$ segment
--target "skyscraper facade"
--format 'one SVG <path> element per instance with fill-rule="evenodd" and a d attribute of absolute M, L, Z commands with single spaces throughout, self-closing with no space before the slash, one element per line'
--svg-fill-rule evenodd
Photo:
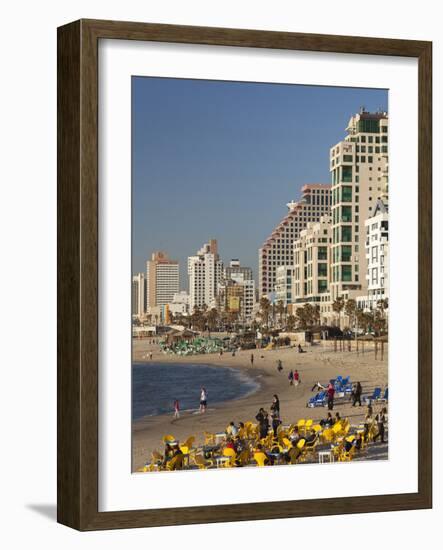
<path fill-rule="evenodd" d="M 179 261 L 171 260 L 165 252 L 161 251 L 157 251 L 152 254 L 151 259 L 147 261 L 146 291 L 147 293 L 147 306 L 151 308 L 158 306 L 163 306 L 172 301 L 174 294 L 179 293 Z"/>
<path fill-rule="evenodd" d="M 132 315 L 135 317 L 139 317 L 143 316 L 146 311 L 146 280 L 143 273 L 138 274 L 133 276 L 132 281 Z"/>
<path fill-rule="evenodd" d="M 205 243 L 199 251 L 193 256 L 188 257 L 189 298 L 189 306 L 191 315 L 196 307 L 201 308 L 206 305 L 209 308 L 216 307 L 216 303 L 217 287 L 222 277 L 223 271 L 223 264 L 219 257 L 217 242 L 215 239 L 211 239 L 209 243 Z"/>
<path fill-rule="evenodd" d="M 331 249 L 332 233 L 330 216 L 322 216 L 318 222 L 312 222 L 301 232 L 299 237 L 294 244 L 294 266 L 293 289 L 293 301 L 295 305 L 302 305 L 307 302 L 314 306 L 318 306 L 322 321 L 327 322 L 332 312 L 330 292 L 331 260 Z"/>
<path fill-rule="evenodd" d="M 265 241 L 259 251 L 259 295 L 269 297 L 275 290 L 276 282 L 276 271 L 279 266 L 293 265 L 293 243 L 299 237 L 300 231 L 306 227 L 307 223 L 317 221 L 324 215 L 329 213 L 331 206 L 331 186 L 327 184 L 308 184 L 303 186 L 301 199 L 297 202 L 293 201 L 287 204 L 289 211 Z"/>
<path fill-rule="evenodd" d="M 366 234 L 365 221 L 371 214 L 378 197 L 387 192 L 388 182 L 388 116 L 386 112 L 369 113 L 363 109 L 358 113 L 352 116 L 346 128 L 347 134 L 343 140 L 330 149 L 330 169 L 332 181 L 332 266 L 331 295 L 332 301 L 341 295 L 344 299 L 355 298 L 366 291 L 367 285 L 366 274 L 367 270 L 366 251 Z"/>

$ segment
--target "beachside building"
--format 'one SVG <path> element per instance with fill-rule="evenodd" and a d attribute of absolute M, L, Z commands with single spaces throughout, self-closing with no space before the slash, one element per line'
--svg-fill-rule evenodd
<path fill-rule="evenodd" d="M 367 270 L 366 274 L 367 286 L 367 295 L 357 297 L 357 303 L 359 307 L 366 311 L 370 311 L 377 308 L 378 302 L 389 298 L 389 226 L 388 203 L 381 198 L 377 200 L 372 216 L 365 221 L 366 231 L 366 249 Z"/>
<path fill-rule="evenodd" d="M 132 277 L 132 316 L 135 317 L 140 318 L 145 314 L 146 310 L 146 280 L 143 273 L 139 273 Z"/>
<path fill-rule="evenodd" d="M 293 303 L 295 307 L 309 303 L 314 306 L 319 305 L 321 323 L 328 323 L 332 316 L 332 308 L 330 290 L 331 266 L 332 221 L 330 216 L 322 216 L 318 222 L 312 222 L 308 224 L 306 229 L 302 230 L 299 237 L 294 243 L 294 272 L 292 288 Z"/>
<path fill-rule="evenodd" d="M 168 309 L 170 314 L 175 315 L 183 315 L 185 316 L 189 314 L 189 294 L 185 291 L 181 291 L 178 293 L 174 294 L 172 302 L 168 304 Z"/>
<path fill-rule="evenodd" d="M 157 251 L 152 254 L 151 259 L 147 261 L 146 268 L 146 283 L 147 307 L 153 308 L 159 306 L 163 306 L 172 301 L 174 294 L 179 292 L 179 262 L 175 260 L 170 259 L 166 253 L 162 251 Z"/>
<path fill-rule="evenodd" d="M 351 117 L 347 126 L 345 138 L 330 149 L 330 169 L 332 181 L 332 266 L 331 297 L 333 301 L 340 296 L 346 299 L 352 298 L 356 299 L 359 295 L 366 294 L 367 286 L 366 230 L 365 221 L 371 214 L 378 197 L 387 192 L 388 182 L 388 116 L 386 112 L 369 113 L 362 108 L 360 112 Z"/>
<path fill-rule="evenodd" d="M 304 229 L 309 222 L 318 221 L 321 216 L 329 213 L 331 205 L 331 186 L 327 184 L 307 184 L 302 187 L 302 198 L 298 201 L 292 201 L 287 204 L 288 212 L 259 249 L 259 295 L 269 297 L 275 292 L 277 273 L 278 266 L 293 266 L 293 243 L 299 237 L 300 231 Z"/>
<path fill-rule="evenodd" d="M 244 280 L 253 280 L 253 273 L 252 268 L 241 265 L 240 261 L 237 259 L 231 259 L 229 266 L 224 268 L 224 279 L 236 279 L 239 275 Z"/>
<path fill-rule="evenodd" d="M 283 302 L 284 307 L 292 303 L 292 284 L 294 272 L 293 266 L 284 265 L 277 267 L 276 272 L 275 299 L 275 303 Z"/>
<path fill-rule="evenodd" d="M 221 311 L 238 314 L 238 319 L 246 322 L 252 320 L 255 303 L 255 283 L 253 279 L 245 279 L 243 274 L 238 274 L 233 278 L 224 278 L 218 283 L 217 300 L 217 308 Z"/>
<path fill-rule="evenodd" d="M 215 239 L 211 239 L 209 243 L 205 243 L 199 251 L 193 256 L 188 257 L 189 300 L 189 310 L 191 314 L 196 307 L 200 308 L 206 306 L 210 309 L 216 306 L 217 288 L 223 274 L 223 264 L 219 257 L 217 242 Z"/>

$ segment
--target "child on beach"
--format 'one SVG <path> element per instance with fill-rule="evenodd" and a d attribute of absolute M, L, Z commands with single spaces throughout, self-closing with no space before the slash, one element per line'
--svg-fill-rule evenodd
<path fill-rule="evenodd" d="M 179 402 L 176 398 L 174 401 L 174 418 L 179 418 L 180 416 L 179 410 L 180 410 Z"/>
<path fill-rule="evenodd" d="M 277 369 L 280 373 L 283 370 L 282 361 L 279 359 L 277 362 Z"/>
<path fill-rule="evenodd" d="M 292 387 L 293 384 L 294 376 L 293 370 L 291 369 L 288 375 L 289 383 Z"/>
<path fill-rule="evenodd" d="M 294 385 L 299 385 L 297 384 L 301 383 L 300 374 L 299 376 L 298 370 L 295 370 L 294 375 L 293 373 Z"/>

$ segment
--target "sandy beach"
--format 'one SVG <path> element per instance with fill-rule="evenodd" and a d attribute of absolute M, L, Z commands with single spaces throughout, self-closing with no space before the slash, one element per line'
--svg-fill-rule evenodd
<path fill-rule="evenodd" d="M 314 383 L 318 381 L 324 383 L 338 375 L 349 376 L 353 382 L 360 381 L 363 388 L 363 396 L 371 394 L 375 386 L 385 387 L 388 382 L 388 354 L 386 345 L 383 361 L 379 355 L 376 361 L 372 343 L 366 342 L 364 354 L 361 350 L 357 353 L 353 342 L 352 351 L 334 351 L 333 341 L 305 347 L 306 353 L 301 354 L 294 348 L 282 348 L 275 350 L 247 350 L 236 353 L 235 357 L 225 352 L 221 358 L 218 354 L 210 354 L 181 357 L 166 355 L 146 340 L 134 340 L 133 349 L 133 362 L 150 362 L 146 355 L 152 350 L 152 363 L 186 363 L 225 366 L 245 371 L 260 383 L 260 388 L 254 393 L 246 397 L 213 405 L 208 395 L 208 411 L 204 414 L 182 412 L 179 419 L 173 419 L 173 411 L 167 415 L 145 417 L 133 423 L 133 472 L 143 466 L 154 449 L 163 451 L 162 435 L 171 434 L 182 441 L 192 434 L 197 437 L 197 444 L 203 443 L 203 431 L 216 432 L 224 431 L 231 420 L 237 423 L 241 421 L 254 420 L 259 408 L 263 407 L 268 410 L 271 403 L 273 394 L 278 394 L 280 401 L 282 423 L 289 424 L 301 418 L 311 418 L 318 420 L 326 416 L 327 408 L 307 408 L 306 403 L 314 393 L 310 391 Z M 365 414 L 366 406 L 355 407 L 347 400 L 336 400 L 334 412 L 338 411 L 342 417 L 348 417 L 352 424 L 358 424 Z M 297 386 L 289 386 L 288 374 L 291 368 L 300 371 L 301 383 Z M 277 362 L 280 358 L 283 364 L 283 372 L 277 372 Z M 251 353 L 254 353 L 254 367 L 250 362 Z"/>

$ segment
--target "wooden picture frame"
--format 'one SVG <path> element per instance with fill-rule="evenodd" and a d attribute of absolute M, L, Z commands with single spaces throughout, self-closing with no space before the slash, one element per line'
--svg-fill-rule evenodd
<path fill-rule="evenodd" d="M 428 508 L 432 507 L 432 405 L 431 396 L 432 374 L 432 162 L 432 46 L 431 42 L 372 38 L 306 34 L 91 20 L 80 20 L 58 28 L 58 522 L 80 530 L 125 528 L 355 513 Z M 310 51 L 412 57 L 418 59 L 419 111 L 418 213 L 419 217 L 419 296 L 418 459 L 418 493 L 309 500 L 110 512 L 98 512 L 98 186 L 98 44 L 100 39 L 132 40 Z"/>

